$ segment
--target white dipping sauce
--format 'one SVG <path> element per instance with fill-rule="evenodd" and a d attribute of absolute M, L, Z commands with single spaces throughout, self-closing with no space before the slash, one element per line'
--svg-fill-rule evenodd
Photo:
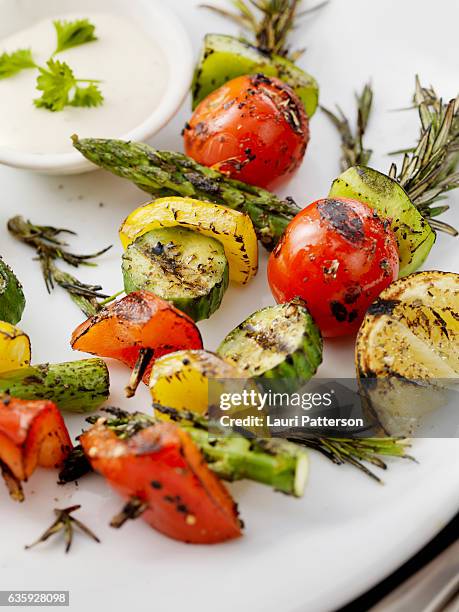
<path fill-rule="evenodd" d="M 56 47 L 56 34 L 52 23 L 54 19 L 73 20 L 87 17 L 96 27 L 95 33 L 98 40 L 68 50 L 56 55 L 55 59 L 67 62 L 74 72 L 76 78 L 101 80 L 100 87 L 105 100 L 100 107 L 88 108 L 67 107 L 58 113 L 36 108 L 32 101 L 43 93 L 36 89 L 37 69 L 27 69 L 10 78 L 0 80 L 0 146 L 24 152 L 48 154 L 69 152 L 73 150 L 70 137 L 74 132 L 81 137 L 120 137 L 139 125 L 150 115 L 159 104 L 167 87 L 168 75 L 167 61 L 162 51 L 148 35 L 126 18 L 109 14 L 83 14 L 55 16 L 0 41 L 0 54 L 5 51 L 11 52 L 21 48 L 31 48 L 36 64 L 43 66 L 49 58 Z"/>

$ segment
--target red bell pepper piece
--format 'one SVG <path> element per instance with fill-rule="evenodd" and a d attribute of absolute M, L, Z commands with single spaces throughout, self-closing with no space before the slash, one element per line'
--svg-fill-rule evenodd
<path fill-rule="evenodd" d="M 49 401 L 32 401 L 15 399 L 8 396 L 1 396 L 0 401 L 0 467 L 12 496 L 20 502 L 24 499 L 20 482 L 27 481 L 37 466 L 49 468 L 56 468 L 60 466 L 72 449 L 72 443 L 64 421 L 56 405 Z"/>
<path fill-rule="evenodd" d="M 73 333 L 71 343 L 73 349 L 105 357 L 117 359 L 134 369 L 136 383 L 130 380 L 133 391 L 142 377 L 148 383 L 152 365 L 157 358 L 169 353 L 186 349 L 199 349 L 203 347 L 200 333 L 193 320 L 164 300 L 147 291 L 140 291 L 132 293 L 108 306 L 79 326 Z"/>
<path fill-rule="evenodd" d="M 101 420 L 89 430 L 81 435 L 79 440 L 94 470 L 102 474 L 125 499 L 137 499 L 144 504 L 143 517 L 153 528 L 174 539 L 190 543 L 211 544 L 235 538 L 241 536 L 241 527 L 235 502 L 219 479 L 208 467 L 200 451 L 194 444 L 188 434 L 171 422 L 163 422 L 146 428 L 123 440 Z"/>

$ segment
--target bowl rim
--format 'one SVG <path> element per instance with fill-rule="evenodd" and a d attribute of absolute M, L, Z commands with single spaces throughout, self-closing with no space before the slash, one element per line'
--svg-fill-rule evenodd
<path fill-rule="evenodd" d="M 137 141 L 145 140 L 153 136 L 169 122 L 181 106 L 190 89 L 194 67 L 194 56 L 192 44 L 189 35 L 179 17 L 160 0 L 135 0 L 136 4 L 146 6 L 160 14 L 163 25 L 173 32 L 173 36 L 180 48 L 177 52 L 177 46 L 172 50 L 165 46 L 160 47 L 166 56 L 170 67 L 173 66 L 173 78 L 169 78 L 165 93 L 159 104 L 151 114 L 141 123 L 125 134 L 120 134 L 117 139 Z M 87 160 L 77 151 L 65 153 L 53 153 L 49 154 L 29 153 L 0 146 L 0 163 L 12 167 L 50 174 L 65 174 L 82 173 L 96 168 L 93 164 Z M 172 61 L 180 52 L 180 62 Z M 134 0 L 130 0 L 130 5 L 134 4 Z"/>

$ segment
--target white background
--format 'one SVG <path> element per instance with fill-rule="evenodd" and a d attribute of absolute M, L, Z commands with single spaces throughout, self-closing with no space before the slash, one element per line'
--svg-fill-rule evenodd
<path fill-rule="evenodd" d="M 15 505 L 0 486 L 0 589 L 63 589 L 71 591 L 71 609 L 155 610 L 244 610 L 257 611 L 330 610 L 368 589 L 421 547 L 459 508 L 459 463 L 456 440 L 416 441 L 413 451 L 421 465 L 393 461 L 382 488 L 350 468 L 336 468 L 314 454 L 311 458 L 311 479 L 304 499 L 298 502 L 251 483 L 240 483 L 231 487 L 246 523 L 246 536 L 239 541 L 215 547 L 194 547 L 170 541 L 139 521 L 116 533 L 108 527 L 108 521 L 122 503 L 96 475 L 63 489 L 54 485 L 54 473 L 37 472 L 26 487 L 27 502 Z M 306 20 L 295 36 L 297 45 L 308 49 L 300 64 L 314 74 L 321 85 L 321 102 L 329 107 L 337 102 L 349 113 L 353 108 L 353 92 L 371 77 L 376 96 L 374 119 L 368 134 L 368 144 L 376 150 L 372 164 L 383 171 L 391 164 L 386 152 L 412 144 L 417 134 L 417 120 L 414 112 L 391 112 L 410 103 L 415 72 L 449 98 L 457 93 L 459 4 L 453 0 L 377 0 L 333 0 L 325 10 Z M 93 251 L 113 242 L 114 248 L 95 269 L 81 270 L 80 277 L 102 283 L 109 294 L 122 288 L 117 230 L 121 220 L 147 197 L 129 184 L 102 172 L 70 178 L 49 178 L 0 167 L 0 251 L 24 283 L 28 304 L 21 326 L 32 336 L 34 362 L 66 360 L 79 357 L 69 349 L 69 334 L 81 320 L 80 313 L 60 290 L 48 297 L 36 263 L 31 262 L 31 251 L 9 238 L 4 225 L 12 214 L 22 214 L 39 223 L 70 227 L 80 233 L 74 247 L 81 252 Z M 304 166 L 284 191 L 304 205 L 327 194 L 332 179 L 338 174 L 338 138 L 320 111 L 311 123 L 312 138 Z M 264 254 L 259 277 L 246 289 L 231 287 L 218 314 L 201 326 L 207 349 L 214 349 L 227 331 L 256 309 L 273 303 L 265 279 Z M 64 556 L 62 542 L 53 542 L 29 552 L 23 550 L 52 520 L 52 508 L 81 502 L 80 516 L 104 541 L 100 546 L 78 536 L 70 555 Z M 184 21 L 197 52 L 205 32 L 237 32 L 236 28 L 199 8 L 194 0 L 168 0 L 168 4 Z M 322 376 L 353 376 L 352 341 L 328 342 Z M 458 240 L 440 236 L 426 267 L 459 271 Z M 151 142 L 158 148 L 181 149 L 180 130 L 190 114 L 188 101 L 174 121 Z M 128 371 L 114 364 L 112 404 L 127 405 L 121 398 Z M 149 411 L 149 394 L 143 390 L 129 407 Z M 84 424 L 80 416 L 67 419 L 75 435 Z M 450 195 L 451 208 L 459 207 L 459 193 Z M 457 212 L 444 219 L 459 220 Z"/>

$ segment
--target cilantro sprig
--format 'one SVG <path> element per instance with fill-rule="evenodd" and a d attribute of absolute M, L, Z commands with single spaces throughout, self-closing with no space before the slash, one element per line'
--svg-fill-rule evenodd
<path fill-rule="evenodd" d="M 83 107 L 93 107 L 102 104 L 103 100 L 103 96 L 96 84 L 99 81 L 93 80 L 76 79 L 73 72 L 67 63 L 58 60 L 50 59 L 47 63 L 47 68 L 39 67 L 40 74 L 37 79 L 37 89 L 43 92 L 41 97 L 35 99 L 34 104 L 39 108 L 44 108 L 54 112 L 63 110 L 68 105 Z M 83 88 L 79 83 L 90 83 Z"/>
<path fill-rule="evenodd" d="M 83 107 L 94 107 L 99 106 L 104 102 L 104 97 L 98 86 L 99 80 L 77 78 L 72 69 L 66 62 L 54 59 L 57 54 L 77 46 L 96 41 L 95 26 L 87 19 L 80 19 L 73 21 L 55 20 L 53 24 L 56 32 L 56 48 L 51 58 L 47 61 L 45 66 L 39 66 L 35 63 L 31 49 L 19 49 L 11 53 L 3 53 L 0 57 L 0 80 L 11 77 L 26 69 L 39 69 L 36 86 L 38 91 L 42 92 L 40 97 L 35 99 L 34 103 L 37 108 L 43 108 L 53 112 L 62 111 L 66 106 Z"/>
<path fill-rule="evenodd" d="M 78 19 L 80 20 L 73 21 L 55 20 L 53 24 L 55 28 L 57 37 L 57 46 L 54 55 L 71 48 L 97 40 L 95 33 L 95 26 L 90 23 L 88 19 Z"/>
<path fill-rule="evenodd" d="M 33 59 L 31 49 L 19 49 L 11 53 L 4 53 L 0 55 L 0 80 L 8 78 L 16 74 L 25 69 L 35 68 L 37 67 Z"/>

